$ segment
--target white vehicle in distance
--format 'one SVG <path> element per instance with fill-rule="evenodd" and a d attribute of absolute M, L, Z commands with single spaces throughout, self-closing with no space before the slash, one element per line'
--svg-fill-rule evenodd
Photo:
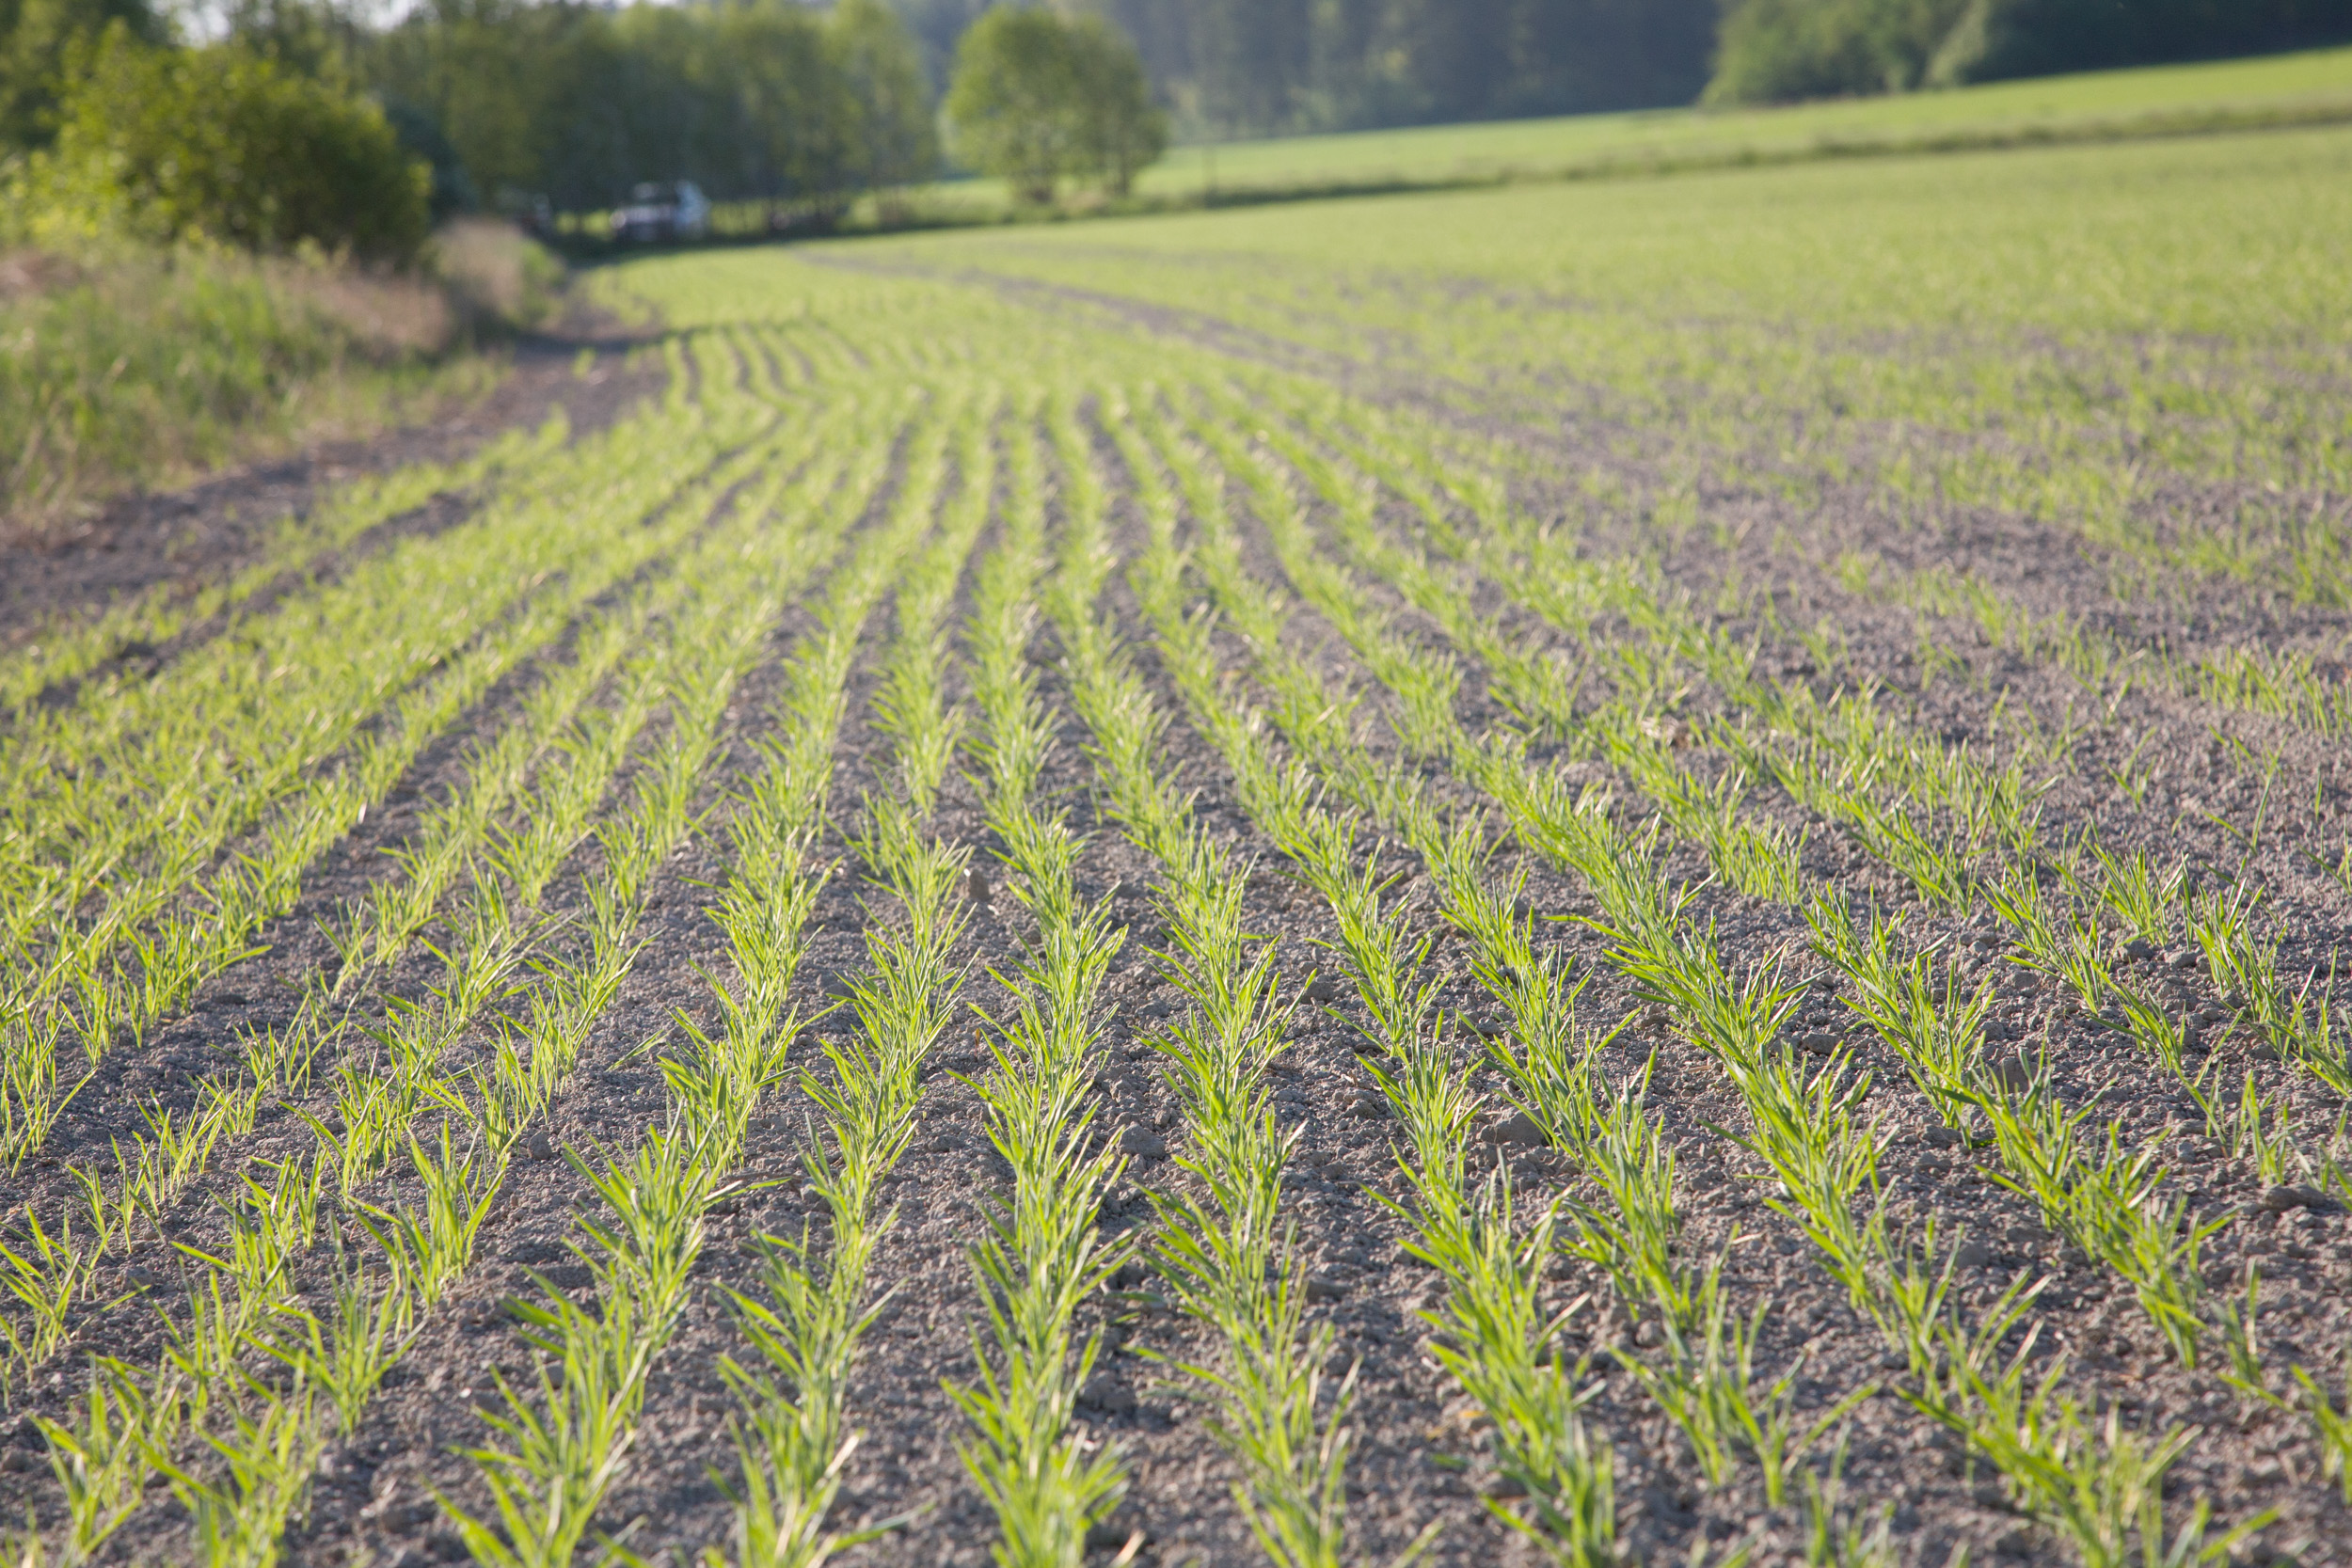
<path fill-rule="evenodd" d="M 703 239 L 708 232 L 711 205 L 693 182 L 647 182 L 635 185 L 627 203 L 615 208 L 610 219 L 612 237 L 618 243 L 654 244 Z"/>

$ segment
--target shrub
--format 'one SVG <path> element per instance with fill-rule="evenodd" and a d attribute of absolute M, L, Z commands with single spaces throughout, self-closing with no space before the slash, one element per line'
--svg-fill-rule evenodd
<path fill-rule="evenodd" d="M 132 483 L 165 481 L 317 434 L 364 429 L 410 405 L 479 381 L 469 360 L 434 365 L 457 340 L 458 322 L 444 290 L 422 279 L 288 259 L 250 258 L 216 248 L 156 252 L 130 248 L 72 258 L 48 251 L 0 256 L 0 535 L 45 522 L 87 499 Z"/>
<path fill-rule="evenodd" d="M 377 106 L 233 46 L 172 51 L 148 48 L 117 25 L 74 73 L 64 93 L 57 145 L 37 158 L 26 179 L 34 198 L 61 221 L 160 243 L 199 238 L 255 251 L 284 252 L 307 244 L 372 260 L 404 261 L 413 257 L 428 233 L 429 168 L 408 157 Z"/>
<path fill-rule="evenodd" d="M 441 279 L 475 326 L 505 329 L 539 327 L 556 314 L 564 279 L 564 265 L 553 254 L 503 220 L 474 217 L 456 220 L 436 233 L 430 250 L 431 271 Z"/>

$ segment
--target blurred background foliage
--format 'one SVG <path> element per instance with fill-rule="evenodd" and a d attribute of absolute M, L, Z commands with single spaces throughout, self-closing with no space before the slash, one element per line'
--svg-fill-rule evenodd
<path fill-rule="evenodd" d="M 1126 197 L 1137 171 L 1158 158 L 1167 144 L 1166 116 L 1154 103 L 1141 58 L 1122 36 L 1098 15 L 1083 14 L 1066 19 L 1042 8 L 996 7 L 984 13 L 961 38 L 945 112 L 958 156 L 972 167 L 1005 178 L 1021 198 L 1036 203 L 1051 202 L 1066 174 L 1090 178 L 1110 197 Z"/>
<path fill-rule="evenodd" d="M 201 239 L 256 252 L 286 252 L 307 242 L 370 260 L 408 261 L 427 238 L 431 176 L 426 165 L 411 158 L 376 104 L 246 48 L 176 50 L 151 47 L 118 19 L 91 45 L 77 44 L 56 108 L 54 142 L 25 166 L 19 198 L 31 222 L 97 236 L 112 233 L 157 243 Z"/>
<path fill-rule="evenodd" d="M 716 202 L 755 204 L 763 230 L 830 227 L 865 196 L 884 221 L 949 160 L 1039 197 L 1075 178 L 1116 197 L 1168 142 L 1688 104 L 1754 103 L 1915 90 L 2023 75 L 2291 47 L 2352 39 L 2352 0 L 1045 0 L 1025 8 L 978 0 L 708 0 L 613 6 L 564 0 L 0 0 L 0 152 L 19 195 L 149 234 L 199 232 L 264 250 L 307 239 L 357 253 L 413 255 L 421 232 L 384 145 L 423 166 L 426 214 L 598 212 L 640 181 L 693 180 Z"/>
<path fill-rule="evenodd" d="M 2340 0 L 1733 0 L 1725 8 L 1716 65 L 1705 97 L 1713 103 L 1755 103 L 1886 92 L 2278 49 L 2332 41 L 2352 34 L 2352 7 Z"/>

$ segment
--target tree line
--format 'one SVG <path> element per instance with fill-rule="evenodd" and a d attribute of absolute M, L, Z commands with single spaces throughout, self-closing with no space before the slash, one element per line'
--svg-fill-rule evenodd
<path fill-rule="evenodd" d="M 948 81 L 935 84 L 904 18 L 882 0 L 835 0 L 823 11 L 795 0 L 725 0 L 609 8 L 570 0 L 429 0 L 396 25 L 352 43 L 353 72 L 442 169 L 460 200 L 540 198 L 564 211 L 598 209 L 639 180 L 691 180 L 715 200 L 765 203 L 781 214 L 824 228 L 867 193 L 890 210 L 909 188 L 939 177 L 945 152 L 964 168 L 1005 176 L 1028 199 L 1050 201 L 1068 180 L 1089 181 L 1117 195 L 1166 147 L 1166 125 L 1133 44 L 1096 15 L 1002 7 L 961 37 Z"/>
<path fill-rule="evenodd" d="M 2037 74 L 2262 51 L 2352 39 L 2352 0 L 1069 0 L 1091 6 L 1135 41 L 1157 96 L 1184 135 L 1213 137 L 1322 131 L 1718 103 L 1764 103 L 1915 89 Z M 921 42 L 928 69 L 942 82 L 951 71 L 959 40 L 994 0 L 897 0 Z"/>
<path fill-rule="evenodd" d="M 1713 76 L 1704 96 L 1713 103 L 1768 102 L 1881 92 L 2241 54 L 2338 41 L 2352 36 L 2352 0 L 1729 0 L 1723 21 Z"/>
<path fill-rule="evenodd" d="M 494 203 L 538 197 L 565 211 L 603 208 L 638 180 L 692 180 L 716 200 L 760 200 L 826 222 L 864 190 L 891 190 L 933 177 L 939 160 L 930 93 L 912 40 L 882 0 L 843 0 L 821 14 L 793 0 L 737 0 L 722 6 L 629 6 L 615 10 L 562 0 L 526 5 L 508 0 L 432 0 L 393 27 L 356 42 L 354 75 L 412 128 L 410 137 L 465 182 L 462 198 Z"/>
<path fill-rule="evenodd" d="M 677 5 L 554 0 L 422 0 L 388 26 L 362 21 L 364 0 L 227 0 L 200 47 L 145 0 L 0 0 L 0 242 L 45 221 L 173 239 L 193 231 L 268 249 L 305 240 L 392 255 L 411 247 L 431 219 L 466 209 L 596 211 L 643 180 L 693 180 L 716 201 L 762 204 L 775 220 L 825 228 L 867 196 L 886 220 L 909 191 L 953 166 L 1001 175 L 1024 200 L 1049 201 L 1078 181 L 1119 198 L 1177 131 L 1204 137 L 1885 91 L 2352 38 L 2352 0 L 693 0 Z"/>
<path fill-rule="evenodd" d="M 943 103 L 914 35 L 884 0 L 836 0 L 823 11 L 792 0 L 606 7 L 571 0 L 428 0 L 389 27 L 366 27 L 332 0 L 235 0 L 217 41 L 190 47 L 141 0 L 0 0 L 0 151 L 14 209 L 51 214 L 51 228 L 118 228 L 145 238 L 209 237 L 265 249 L 307 239 L 379 255 L 409 252 L 430 221 L 465 209 L 594 213 L 643 181 L 693 181 L 713 201 L 763 204 L 776 222 L 826 228 L 869 193 L 887 217 L 907 190 L 942 173 L 943 141 L 963 166 L 1005 176 L 1025 199 L 1050 201 L 1073 179 L 1120 196 L 1167 144 L 1166 121 L 1134 46 L 1100 16 L 1011 8 L 966 30 Z"/>
<path fill-rule="evenodd" d="M 1324 131 L 1689 104 L 1707 84 L 1717 23 L 1717 0 L 1103 0 L 1106 12 L 1136 41 L 1147 67 L 1187 129 L 1212 135 Z M 913 4 L 954 4 L 956 0 L 909 0 Z"/>

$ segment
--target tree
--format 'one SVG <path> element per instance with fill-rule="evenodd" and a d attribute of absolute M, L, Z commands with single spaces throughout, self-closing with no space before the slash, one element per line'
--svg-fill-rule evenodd
<path fill-rule="evenodd" d="M 1930 63 L 1928 80 L 1935 86 L 2326 43 L 2352 37 L 2352 0 L 1971 0 Z"/>
<path fill-rule="evenodd" d="M 0 151 L 45 147 L 56 135 L 59 91 L 75 51 L 92 48 L 110 26 L 119 23 L 133 40 L 152 44 L 164 41 L 166 28 L 148 0 L 0 0 Z"/>
<path fill-rule="evenodd" d="M 430 170 L 406 156 L 378 106 L 232 45 L 192 50 L 151 47 L 118 24 L 67 82 L 56 147 L 41 155 L 33 182 L 48 204 L 97 226 L 160 242 L 199 238 L 258 251 L 285 251 L 306 243 L 377 260 L 406 261 L 427 237 Z"/>
<path fill-rule="evenodd" d="M 945 104 L 957 155 L 983 171 L 1008 180 L 1020 199 L 1041 204 L 1052 201 L 1057 182 L 1078 161 L 1076 61 L 1064 23 L 1047 10 L 1004 5 L 983 12 L 958 45 L 955 71 Z"/>
<path fill-rule="evenodd" d="M 853 110 L 857 172 L 861 184 L 880 195 L 886 208 L 896 204 L 895 192 L 936 174 L 939 153 L 931 97 L 918 45 L 896 13 L 881 0 L 838 0 L 828 24 L 827 42 L 834 65 L 843 80 Z"/>
<path fill-rule="evenodd" d="M 459 153 L 426 111 L 404 100 L 388 99 L 382 104 L 387 119 L 404 150 L 413 158 L 422 161 L 430 170 L 429 209 L 436 226 L 457 214 L 473 211 L 481 205 L 480 194 Z"/>
<path fill-rule="evenodd" d="M 595 159 L 593 128 L 582 123 L 582 112 L 597 101 L 588 87 L 612 53 L 595 12 L 564 3 L 511 7 L 502 0 L 436 0 L 414 9 L 399 25 L 366 41 L 357 64 L 360 79 L 386 100 L 413 105 L 447 138 L 481 197 L 493 201 L 513 191 L 556 193 L 558 163 Z M 595 205 L 612 198 L 598 179 Z"/>
<path fill-rule="evenodd" d="M 227 39 L 295 72 L 347 83 L 353 47 L 362 28 L 356 18 L 338 9 L 339 0 L 220 0 Z"/>
<path fill-rule="evenodd" d="M 1287 127 L 1295 121 L 1302 101 L 1313 91 L 1318 55 L 1315 7 L 1307 0 L 1185 0 L 1181 8 L 1189 14 L 1188 33 L 1196 70 L 1197 112 L 1207 124 L 1226 133 Z M 1386 6 L 1342 4 L 1327 34 L 1357 35 L 1370 31 Z M 1343 55 L 1358 53 L 1343 45 L 1335 54 Z"/>
<path fill-rule="evenodd" d="M 1079 96 L 1076 139 L 1081 167 L 1099 178 L 1113 196 L 1124 197 L 1131 191 L 1134 175 L 1162 156 L 1168 142 L 1167 116 L 1152 100 L 1150 84 L 1136 49 L 1108 23 L 1089 13 L 1067 24 Z"/>
<path fill-rule="evenodd" d="M 675 18 L 678 25 L 672 69 L 699 106 L 694 145 L 664 168 L 644 170 L 645 179 L 675 172 L 694 177 L 713 197 L 797 203 L 822 223 L 830 223 L 846 208 L 859 181 L 858 113 L 845 76 L 836 69 L 826 26 L 808 8 L 790 0 L 750 0 L 709 14 L 644 5 L 620 14 L 624 23 Z"/>
<path fill-rule="evenodd" d="M 1132 43 L 1098 17 L 1066 21 L 1045 9 L 1003 6 L 984 13 L 962 39 L 946 107 L 957 151 L 967 163 L 1009 181 L 1021 200 L 1050 203 L 1059 180 L 1072 173 L 1091 173 L 1116 193 L 1124 194 L 1137 170 L 1158 157 L 1167 143 L 1166 121 L 1150 98 L 1148 80 Z"/>

